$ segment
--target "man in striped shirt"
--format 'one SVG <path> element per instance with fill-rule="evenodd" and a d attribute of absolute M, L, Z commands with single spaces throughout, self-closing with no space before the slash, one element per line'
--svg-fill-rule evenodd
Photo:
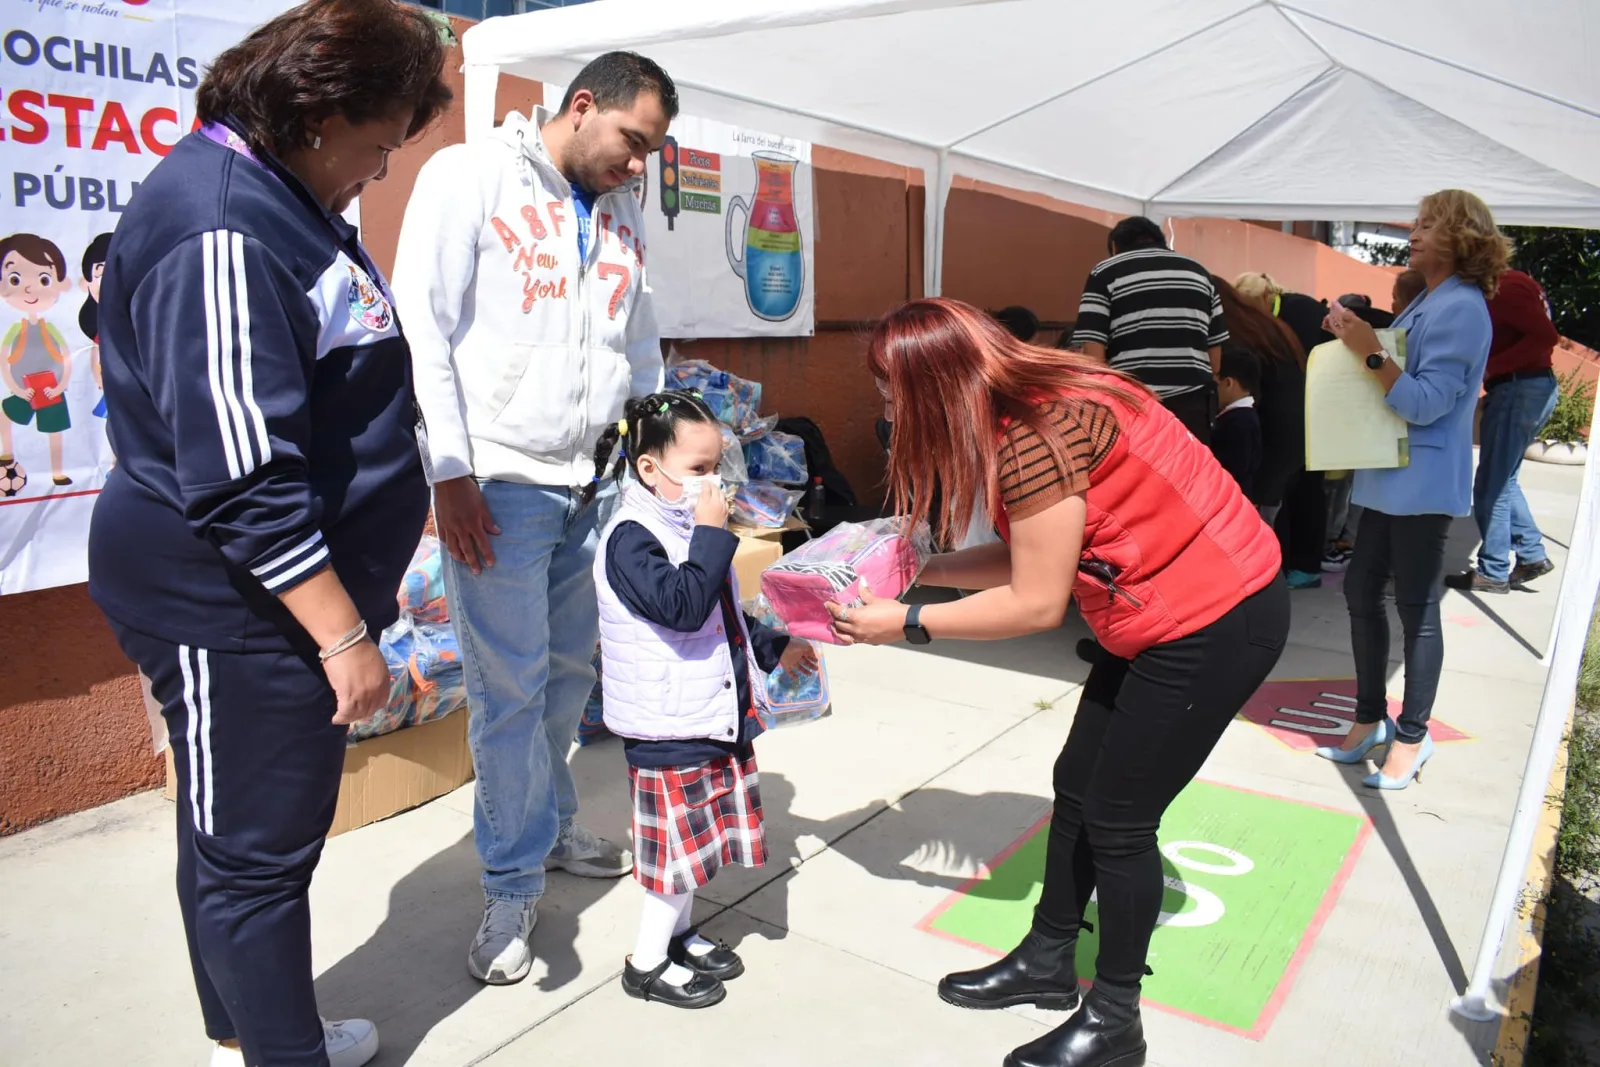
<path fill-rule="evenodd" d="M 1130 217 L 1119 222 L 1107 238 L 1110 257 L 1097 265 L 1086 279 L 1073 340 L 1087 354 L 1143 381 L 1203 444 L 1208 442 L 1214 405 L 1214 372 L 1220 363 L 1222 345 L 1228 338 L 1220 302 L 1207 270 L 1197 261 L 1169 250 L 1160 226 L 1145 217 Z"/>

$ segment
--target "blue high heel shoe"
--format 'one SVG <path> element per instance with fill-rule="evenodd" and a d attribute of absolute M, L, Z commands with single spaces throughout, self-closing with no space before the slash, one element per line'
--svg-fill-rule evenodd
<path fill-rule="evenodd" d="M 1384 790 L 1401 790 L 1407 788 L 1413 779 L 1420 781 L 1420 774 L 1424 765 L 1434 753 L 1434 743 L 1428 734 L 1421 744 L 1416 761 L 1409 774 L 1401 778 L 1389 778 L 1380 772 L 1370 775 L 1363 779 L 1363 786 Z"/>
<path fill-rule="evenodd" d="M 1395 735 L 1395 726 L 1392 720 L 1385 718 L 1370 732 L 1356 748 L 1348 750 L 1335 746 L 1318 747 L 1315 751 L 1316 755 L 1339 764 L 1355 764 L 1364 760 L 1372 749 L 1392 742 Z"/>

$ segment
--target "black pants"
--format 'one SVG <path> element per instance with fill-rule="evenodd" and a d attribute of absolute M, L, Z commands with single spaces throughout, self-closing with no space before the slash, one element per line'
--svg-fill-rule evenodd
<path fill-rule="evenodd" d="M 1164 811 L 1198 771 L 1232 719 L 1273 669 L 1285 645 L 1289 623 L 1289 597 L 1281 576 L 1214 623 L 1189 636 L 1154 646 L 1128 661 L 1107 654 L 1090 672 L 1068 738 L 1054 768 L 1055 799 L 1041 899 L 1035 911 L 1034 928 L 1054 937 L 1075 939 L 1091 894 L 1098 888 L 1100 946 L 1095 978 L 1115 986 L 1137 986 L 1143 976 L 1149 942 L 1159 916 L 1165 884 L 1156 833 Z"/>
<path fill-rule="evenodd" d="M 149 678 L 168 725 L 177 777 L 177 887 L 195 983 L 208 1036 L 215 1040 L 238 1039 L 247 1063 L 284 1067 L 328 1067 L 313 983 L 308 889 L 336 808 L 347 730 L 331 722 L 337 702 L 315 657 L 284 653 L 235 654 L 175 645 L 117 626 L 121 648 Z"/>
<path fill-rule="evenodd" d="M 1208 387 L 1164 399 L 1162 404 L 1203 444 L 1209 446 L 1212 422 L 1216 414 L 1215 394 L 1214 387 Z"/>
<path fill-rule="evenodd" d="M 1300 470 L 1290 481 L 1282 508 L 1277 515 L 1275 524 L 1287 569 L 1320 575 L 1322 559 L 1327 546 L 1325 537 L 1328 509 L 1324 488 L 1325 472 Z"/>
<path fill-rule="evenodd" d="M 1394 579 L 1396 607 L 1402 624 L 1405 671 L 1405 692 L 1395 734 L 1401 743 L 1418 744 L 1425 738 L 1442 668 L 1444 648 L 1440 616 L 1446 547 L 1452 518 L 1442 515 L 1394 516 L 1368 508 L 1363 511 L 1344 584 L 1357 677 L 1357 722 L 1377 723 L 1387 716 L 1387 683 L 1390 635 L 1384 595 L 1389 577 Z"/>

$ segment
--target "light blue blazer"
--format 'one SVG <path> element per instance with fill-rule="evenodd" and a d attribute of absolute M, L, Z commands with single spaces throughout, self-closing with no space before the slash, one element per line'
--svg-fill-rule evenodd
<path fill-rule="evenodd" d="M 1409 424 L 1409 465 L 1403 468 L 1356 470 L 1350 499 L 1356 504 L 1394 515 L 1442 514 L 1461 517 L 1472 511 L 1473 458 L 1472 443 L 1474 416 L 1491 342 L 1492 328 L 1485 297 L 1477 285 L 1453 276 L 1412 303 L 1393 325 L 1406 330 L 1406 368 L 1387 396 L 1387 405 Z"/>

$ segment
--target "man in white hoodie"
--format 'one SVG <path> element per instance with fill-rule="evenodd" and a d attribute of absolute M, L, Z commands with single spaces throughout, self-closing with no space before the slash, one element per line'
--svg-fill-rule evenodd
<path fill-rule="evenodd" d="M 601 432 L 620 418 L 626 398 L 659 390 L 663 372 L 658 333 L 645 276 L 646 245 L 636 188 L 678 109 L 676 88 L 660 66 L 634 53 L 614 52 L 597 58 L 576 75 L 556 115 L 538 109 L 532 121 L 513 111 L 491 137 L 439 150 L 421 170 L 404 217 L 393 285 L 411 346 L 437 529 L 449 553 L 444 575 L 450 612 L 463 654 L 470 713 L 469 735 L 476 774 L 475 839 L 483 869 L 485 916 L 468 952 L 470 973 L 491 985 L 519 982 L 532 968 L 529 940 L 548 867 L 588 877 L 619 877 L 632 869 L 632 855 L 575 822 L 578 799 L 567 759 L 595 675 L 591 663 L 597 640 L 597 603 L 592 578 L 597 506 L 583 504 L 582 489 L 600 478 L 593 447 Z"/>

